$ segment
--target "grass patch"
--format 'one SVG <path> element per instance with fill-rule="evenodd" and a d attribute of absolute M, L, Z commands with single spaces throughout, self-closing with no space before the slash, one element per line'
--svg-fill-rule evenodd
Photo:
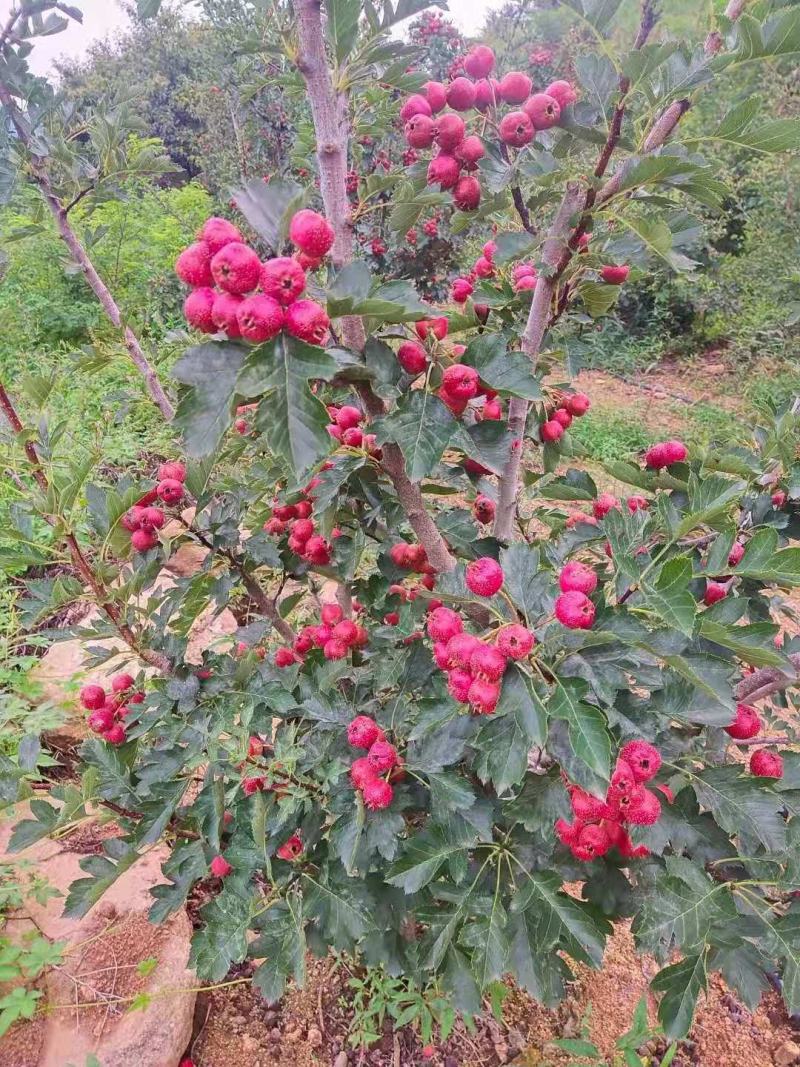
<path fill-rule="evenodd" d="M 570 432 L 591 458 L 603 462 L 621 459 L 633 453 L 640 452 L 653 442 L 654 437 L 641 420 L 635 417 L 607 410 L 592 409 L 586 416 L 573 421 Z"/>

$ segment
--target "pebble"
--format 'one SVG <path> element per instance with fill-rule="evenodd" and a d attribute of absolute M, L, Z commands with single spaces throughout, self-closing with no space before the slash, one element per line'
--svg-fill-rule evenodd
<path fill-rule="evenodd" d="M 346 1051 L 341 1051 L 336 1057 L 333 1062 L 332 1067 L 347 1067 L 348 1063 L 348 1056 Z"/>
<path fill-rule="evenodd" d="M 773 1051 L 773 1062 L 776 1067 L 790 1067 L 797 1062 L 800 1057 L 800 1045 L 788 1039 Z"/>

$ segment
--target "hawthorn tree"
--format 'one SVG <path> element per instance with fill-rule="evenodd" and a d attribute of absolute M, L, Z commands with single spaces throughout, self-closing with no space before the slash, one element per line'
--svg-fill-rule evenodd
<path fill-rule="evenodd" d="M 18 478 L 30 491 L 6 535 L 31 545 L 30 514 L 45 519 L 69 550 L 80 579 L 35 586 L 42 612 L 88 585 L 105 612 L 89 636 L 121 639 L 131 653 L 128 673 L 80 692 L 94 736 L 82 745 L 82 785 L 57 786 L 14 830 L 17 849 L 107 806 L 122 828 L 70 889 L 66 912 L 82 916 L 144 849 L 163 839 L 172 847 L 150 914 L 158 922 L 183 904 L 198 878 L 217 878 L 191 951 L 200 978 L 217 981 L 246 956 L 259 961 L 253 980 L 269 1001 L 305 977 L 306 951 L 346 950 L 449 998 L 467 1016 L 480 1012 L 485 991 L 508 974 L 546 1005 L 560 998 L 572 959 L 599 966 L 614 919 L 633 916 L 637 944 L 664 965 L 652 982 L 667 1035 L 685 1035 L 710 973 L 720 972 L 751 1008 L 777 972 L 790 1013 L 800 1011 L 800 873 L 797 862 L 800 762 L 782 710 L 800 665 L 800 641 L 781 632 L 781 593 L 800 582 L 796 411 L 780 412 L 742 448 L 691 450 L 675 439 L 606 466 L 609 476 L 633 490 L 624 501 L 600 489 L 574 455 L 568 427 L 591 403 L 570 385 L 579 351 L 578 327 L 609 314 L 627 277 L 656 259 L 688 272 L 697 231 L 691 204 L 716 205 L 726 193 L 707 154 L 720 141 L 753 152 L 782 152 L 797 146 L 798 121 L 757 116 L 759 101 L 745 100 L 708 133 L 683 136 L 680 123 L 697 97 L 744 65 L 800 51 L 800 7 L 732 2 L 696 48 L 659 34 L 657 5 L 644 0 L 633 40 L 619 45 L 617 1 L 568 0 L 567 6 L 598 47 L 573 58 L 578 81 L 535 86 L 523 71 L 498 70 L 492 50 L 475 45 L 446 85 L 415 69 L 413 51 L 391 37 L 395 25 L 428 5 L 404 0 L 292 0 L 277 33 L 305 82 L 315 135 L 318 188 L 257 180 L 234 193 L 234 219 L 211 218 L 179 260 L 189 326 L 207 334 L 175 366 L 182 455 L 145 477 L 100 486 L 58 455 L 58 436 L 24 427 L 5 388 L 0 400 L 19 444 Z M 351 110 L 379 83 L 420 159 L 385 176 L 399 239 L 432 204 L 486 244 L 444 309 L 424 304 L 410 281 L 385 281 L 355 257 L 351 217 L 380 187 L 349 198 Z M 29 101 L 38 84 L 25 70 L 26 39 L 72 7 L 29 2 L 1 35 L 0 97 L 17 132 L 13 148 L 39 183 L 50 168 Z M 234 646 L 186 658 L 196 617 L 244 595 L 251 619 Z M 200 573 L 153 586 L 166 558 L 188 541 L 208 550 Z M 30 756 L 0 764 L 5 800 L 29 794 Z M 98 669 L 110 653 L 91 647 Z"/>

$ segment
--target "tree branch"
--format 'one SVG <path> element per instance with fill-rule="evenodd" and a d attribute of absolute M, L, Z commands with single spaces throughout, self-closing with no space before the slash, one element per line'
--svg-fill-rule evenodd
<path fill-rule="evenodd" d="M 93 595 L 97 604 L 113 624 L 124 641 L 140 659 L 164 673 L 172 673 L 172 663 L 163 653 L 142 647 L 128 624 L 124 622 L 119 607 L 110 598 L 102 582 L 95 573 L 73 534 L 64 532 L 63 539 L 76 570 Z M 12 429 L 18 435 L 24 433 L 24 427 L 2 382 L 0 382 L 0 408 Z M 42 491 L 46 493 L 51 488 L 32 441 L 26 441 L 24 445 L 25 452 L 33 467 L 33 477 Z M 55 528 L 57 523 L 50 515 L 41 515 L 49 525 Z"/>
<path fill-rule="evenodd" d="M 790 675 L 775 667 L 767 667 L 759 669 L 743 678 L 734 689 L 735 698 L 739 702 L 754 703 L 760 700 L 797 683 L 800 672 L 800 653 L 791 653 L 788 657 L 797 674 Z"/>
<path fill-rule="evenodd" d="M 124 343 L 132 361 L 143 377 L 147 391 L 165 419 L 172 420 L 174 413 L 174 408 L 165 394 L 155 371 L 149 362 L 136 335 L 131 328 L 123 323 L 121 312 L 110 291 L 98 274 L 91 259 L 68 220 L 67 213 L 55 191 L 41 160 L 37 158 L 33 150 L 30 132 L 7 86 L 0 80 L 0 101 L 14 127 L 21 142 L 30 154 L 32 176 L 55 222 L 59 235 L 69 249 L 72 256 L 81 269 L 87 282 L 100 303 L 107 317 L 117 329 L 122 331 Z"/>
<path fill-rule="evenodd" d="M 349 117 L 347 95 L 335 91 L 326 55 L 321 15 L 321 0 L 293 0 L 298 29 L 299 49 L 297 64 L 306 82 L 317 141 L 317 154 L 320 176 L 320 187 L 326 215 L 334 230 L 335 238 L 330 257 L 336 267 L 349 263 L 353 257 L 353 235 L 346 181 L 348 153 Z M 383 447 L 382 466 L 394 486 L 399 501 L 415 534 L 425 549 L 431 566 L 438 571 L 451 571 L 457 564 L 426 508 L 418 485 L 408 477 L 402 452 L 396 444 L 388 444 Z M 362 351 L 366 342 L 363 321 L 359 316 L 345 316 L 342 321 L 342 339 L 346 346 L 356 351 Z M 368 384 L 361 383 L 358 390 L 367 413 L 374 417 L 384 413 L 386 407 Z"/>

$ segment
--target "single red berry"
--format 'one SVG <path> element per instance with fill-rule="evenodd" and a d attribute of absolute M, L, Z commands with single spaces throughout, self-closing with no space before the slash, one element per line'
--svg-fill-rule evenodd
<path fill-rule="evenodd" d="M 523 147 L 533 140 L 535 132 L 531 119 L 524 111 L 518 110 L 506 114 L 501 121 L 498 128 L 500 137 L 503 142 L 513 147 Z"/>
<path fill-rule="evenodd" d="M 101 735 L 106 742 L 115 746 L 123 744 L 126 739 L 126 732 L 124 727 L 120 723 L 116 723 Z"/>
<path fill-rule="evenodd" d="M 563 436 L 565 429 L 561 422 L 554 419 L 550 419 L 541 424 L 540 429 L 540 435 L 543 442 L 553 442 L 557 441 Z"/>
<path fill-rule="evenodd" d="M 523 73 L 514 71 L 508 73 L 501 79 L 498 89 L 500 99 L 509 104 L 522 104 L 530 96 L 532 85 L 531 79 Z"/>
<path fill-rule="evenodd" d="M 390 783 L 380 778 L 376 777 L 371 780 L 367 781 L 362 788 L 362 795 L 365 806 L 371 810 L 382 810 L 389 807 L 393 799 L 393 789 Z"/>
<path fill-rule="evenodd" d="M 659 820 L 661 813 L 661 804 L 657 796 L 649 790 L 643 788 L 632 795 L 625 814 L 626 821 L 637 825 L 651 825 Z"/>
<path fill-rule="evenodd" d="M 452 364 L 445 369 L 442 378 L 442 390 L 450 396 L 457 400 L 468 401 L 477 395 L 479 384 L 479 374 L 474 368 L 461 364 Z"/>
<path fill-rule="evenodd" d="M 466 584 L 470 591 L 480 596 L 489 597 L 497 593 L 503 584 L 504 578 L 504 573 L 499 563 L 490 557 L 482 557 L 467 564 L 465 576 Z"/>
<path fill-rule="evenodd" d="M 431 106 L 426 96 L 419 94 L 414 94 L 407 99 L 400 109 L 399 116 L 402 122 L 406 123 L 414 117 L 419 115 L 430 117 L 432 113 Z"/>
<path fill-rule="evenodd" d="M 106 699 L 106 694 L 104 688 L 95 684 L 90 684 L 81 688 L 79 695 L 79 699 L 84 708 L 88 710 L 96 710 L 104 706 Z"/>
<path fill-rule="evenodd" d="M 261 272 L 261 263 L 256 253 L 244 243 L 234 242 L 224 246 L 211 260 L 211 270 L 215 283 L 226 292 L 239 295 L 251 292 L 258 286 Z"/>
<path fill-rule="evenodd" d="M 190 326 L 204 333 L 215 333 L 217 328 L 212 315 L 216 294 L 215 290 L 209 287 L 197 288 L 189 294 L 184 302 L 183 309 L 184 315 Z"/>
<path fill-rule="evenodd" d="M 447 97 L 445 86 L 441 82 L 433 81 L 427 81 L 423 87 L 422 90 L 433 114 L 443 110 L 446 105 Z"/>
<path fill-rule="evenodd" d="M 496 645 L 500 652 L 508 658 L 516 660 L 525 659 L 530 653 L 535 643 L 535 638 L 531 631 L 520 624 L 511 624 L 501 628 L 496 635 Z"/>
<path fill-rule="evenodd" d="M 570 794 L 570 801 L 574 815 L 585 822 L 589 822 L 603 819 L 607 817 L 609 810 L 607 803 L 578 787 L 572 787 Z"/>
<path fill-rule="evenodd" d="M 633 770 L 625 761 L 620 758 L 617 762 L 611 777 L 607 797 L 609 799 L 616 797 L 626 796 L 632 794 L 637 788 L 637 780 Z"/>
<path fill-rule="evenodd" d="M 436 119 L 435 130 L 435 140 L 441 150 L 439 157 L 452 152 L 464 141 L 466 130 L 463 119 L 459 115 L 452 113 L 448 113 Z M 429 184 L 431 183 L 429 170 Z M 455 158 L 449 155 L 448 158 Z M 458 160 L 455 161 L 458 166 Z"/>
<path fill-rule="evenodd" d="M 613 494 L 607 493 L 602 493 L 592 504 L 593 513 L 597 519 L 604 518 L 611 509 L 620 509 L 620 502 Z"/>
<path fill-rule="evenodd" d="M 276 667 L 283 668 L 293 665 L 297 661 L 297 657 L 294 651 L 287 647 L 280 647 L 275 651 L 274 662 Z"/>
<path fill-rule="evenodd" d="M 758 712 L 755 707 L 744 704 L 737 704 L 735 720 L 729 725 L 723 729 L 732 737 L 740 740 L 753 738 L 761 731 L 762 723 Z"/>
<path fill-rule="evenodd" d="M 475 88 L 475 98 L 474 107 L 481 111 L 486 111 L 488 108 L 496 106 L 500 100 L 499 93 L 499 82 L 493 78 L 486 78 L 477 82 Z"/>
<path fill-rule="evenodd" d="M 771 501 L 774 507 L 780 509 L 785 505 L 787 499 L 787 495 L 783 490 L 778 490 L 771 495 Z"/>
<path fill-rule="evenodd" d="M 495 55 L 492 49 L 485 45 L 475 45 L 464 58 L 464 69 L 469 76 L 476 79 L 486 78 L 495 67 Z"/>
<path fill-rule="evenodd" d="M 435 1054 L 435 1050 L 434 1046 L 430 1045 L 425 1045 L 422 1049 L 422 1054 L 423 1058 L 427 1059 L 431 1059 Z"/>
<path fill-rule="evenodd" d="M 481 187 L 478 179 L 471 175 L 460 177 L 453 190 L 453 200 L 456 207 L 463 212 L 476 210 L 480 202 L 481 194 Z"/>
<path fill-rule="evenodd" d="M 158 539 L 155 533 L 150 529 L 141 528 L 134 531 L 131 536 L 131 545 L 136 551 L 144 553 L 155 547 L 158 543 Z"/>
<path fill-rule="evenodd" d="M 186 478 L 186 469 L 183 463 L 179 461 L 168 461 L 159 465 L 157 476 L 159 480 L 173 479 L 183 483 Z"/>
<path fill-rule="evenodd" d="M 557 124 L 560 118 L 561 109 L 557 100 L 545 93 L 538 93 L 529 97 L 525 102 L 522 109 L 527 114 L 533 125 L 535 130 L 545 130 Z"/>
<path fill-rule="evenodd" d="M 728 584 L 708 580 L 706 586 L 703 598 L 704 603 L 709 606 L 714 604 L 728 596 L 729 588 Z"/>
<path fill-rule="evenodd" d="M 591 593 L 597 588 L 598 578 L 594 570 L 587 565 L 577 561 L 571 561 L 564 566 L 559 575 L 559 586 L 564 593 L 576 591 L 587 595 Z"/>
<path fill-rule="evenodd" d="M 572 629 L 588 629 L 594 624 L 596 610 L 594 605 L 584 593 L 577 591 L 562 593 L 555 601 L 555 616 L 565 626 Z"/>
<path fill-rule="evenodd" d="M 342 609 L 337 603 L 324 603 L 321 608 L 320 616 L 321 620 L 324 625 L 333 627 L 338 623 L 342 621 L 343 615 Z"/>
<path fill-rule="evenodd" d="M 353 747 L 365 749 L 369 749 L 379 740 L 384 739 L 381 729 L 373 719 L 361 714 L 351 721 L 347 729 L 348 743 Z"/>
<path fill-rule="evenodd" d="M 164 479 L 157 485 L 157 492 L 160 499 L 169 506 L 177 504 L 182 498 L 184 494 L 184 487 L 182 482 L 175 479 Z"/>
<path fill-rule="evenodd" d="M 358 637 L 358 626 L 350 619 L 344 619 L 333 627 L 332 638 L 344 642 L 348 647 L 353 645 Z"/>
<path fill-rule="evenodd" d="M 434 120 L 429 116 L 422 114 L 416 114 L 405 124 L 404 133 L 407 142 L 412 148 L 424 149 L 432 146 L 434 139 L 436 127 Z"/>
<path fill-rule="evenodd" d="M 265 789 L 265 778 L 260 776 L 255 776 L 242 779 L 242 790 L 245 796 L 250 796 Z"/>
<path fill-rule="evenodd" d="M 463 624 L 459 615 L 451 609 L 446 607 L 438 607 L 428 615 L 426 626 L 428 634 L 433 640 L 447 643 L 452 638 L 463 631 Z"/>
<path fill-rule="evenodd" d="M 350 773 L 351 782 L 356 789 L 363 790 L 366 784 L 376 779 L 377 775 L 375 771 L 370 764 L 368 758 L 365 756 L 356 759 L 351 766 Z"/>
<path fill-rule="evenodd" d="M 737 539 L 732 546 L 728 556 L 728 565 L 732 567 L 738 565 L 745 553 L 745 545 Z"/>
<path fill-rule="evenodd" d="M 632 771 L 636 782 L 642 782 L 650 780 L 659 770 L 662 760 L 661 755 L 655 747 L 649 743 L 642 740 L 634 740 L 623 746 L 619 757 Z"/>
<path fill-rule="evenodd" d="M 104 734 L 114 726 L 116 717 L 116 712 L 112 706 L 104 705 L 91 712 L 87 720 L 88 725 L 91 730 L 96 733 Z"/>
<path fill-rule="evenodd" d="M 203 240 L 191 245 L 180 254 L 175 264 L 175 271 L 179 278 L 187 284 L 195 287 L 205 287 L 214 285 L 210 266 L 211 256 L 211 248 Z"/>
<path fill-rule="evenodd" d="M 275 257 L 264 262 L 261 267 L 260 281 L 263 293 L 272 298 L 280 304 L 286 306 L 292 303 L 302 294 L 306 285 L 306 277 L 305 272 L 298 262 L 293 257 Z"/>
<path fill-rule="evenodd" d="M 783 778 L 783 759 L 780 754 L 764 749 L 759 749 L 752 753 L 749 764 L 750 773 L 760 777 Z"/>
<path fill-rule="evenodd" d="M 432 185 L 439 185 L 442 190 L 447 190 L 455 187 L 460 177 L 461 165 L 456 157 L 445 152 L 441 152 L 432 159 L 427 169 L 427 184 Z"/>
<path fill-rule="evenodd" d="M 348 647 L 342 640 L 336 638 L 332 638 L 323 645 L 323 654 L 326 660 L 338 660 L 347 657 Z"/>
<path fill-rule="evenodd" d="M 474 83 L 467 78 L 463 77 L 456 77 L 450 84 L 447 89 L 447 104 L 456 111 L 468 111 L 474 107 L 476 91 Z"/>
<path fill-rule="evenodd" d="M 294 214 L 289 229 L 289 238 L 302 252 L 311 257 L 318 258 L 325 256 L 334 244 L 335 234 L 332 226 L 323 216 L 311 210 L 304 209 Z"/>
<path fill-rule="evenodd" d="M 135 685 L 135 680 L 133 676 L 128 673 L 122 673 L 117 675 L 112 679 L 111 686 L 112 690 L 116 693 L 120 693 L 125 692 L 130 689 Z"/>
<path fill-rule="evenodd" d="M 294 861 L 302 854 L 303 850 L 302 840 L 298 834 L 294 834 L 276 850 L 277 857 L 288 862 Z"/>
<path fill-rule="evenodd" d="M 573 416 L 564 408 L 558 408 L 552 415 L 553 420 L 561 423 L 565 430 L 571 426 Z M 533 281 L 534 286 L 536 282 L 531 279 L 524 279 L 523 277 L 522 281 Z"/>
<path fill-rule="evenodd" d="M 454 302 L 461 304 L 465 302 L 474 291 L 473 286 L 469 280 L 465 278 L 458 278 L 453 281 L 451 288 L 451 296 Z"/>
<path fill-rule="evenodd" d="M 239 338 L 241 334 L 238 319 L 238 311 L 244 300 L 242 296 L 226 292 L 216 293 L 212 309 L 212 318 L 214 323 L 220 330 L 224 330 L 231 339 Z"/>
<path fill-rule="evenodd" d="M 649 501 L 644 497 L 640 495 L 631 495 L 626 501 L 628 509 L 632 513 L 641 510 L 645 510 L 649 508 Z"/>
<path fill-rule="evenodd" d="M 490 498 L 480 493 L 473 504 L 472 511 L 477 522 L 484 524 L 489 524 L 494 520 L 496 509 L 495 502 Z"/>
<path fill-rule="evenodd" d="M 390 743 L 382 739 L 378 739 L 372 745 L 369 750 L 367 757 L 371 766 L 376 773 L 382 773 L 389 770 L 398 763 L 398 755 L 394 746 Z"/>
<path fill-rule="evenodd" d="M 408 341 L 400 345 L 397 354 L 398 361 L 403 369 L 410 374 L 417 375 L 426 369 L 428 360 L 426 351 L 418 342 Z"/>
<path fill-rule="evenodd" d="M 206 243 L 212 255 L 218 252 L 227 244 L 235 242 L 242 243 L 242 235 L 235 225 L 223 218 L 217 217 L 211 217 L 205 223 L 199 233 L 199 238 Z"/>
<path fill-rule="evenodd" d="M 232 865 L 221 855 L 217 855 L 211 860 L 210 867 L 211 874 L 216 877 L 223 878 L 229 875 L 233 869 Z"/>
<path fill-rule="evenodd" d="M 578 417 L 585 415 L 591 406 L 590 398 L 585 393 L 576 393 L 568 396 L 564 401 L 564 405 L 571 415 Z"/>
<path fill-rule="evenodd" d="M 471 135 L 466 137 L 455 150 L 456 157 L 471 169 L 485 156 L 485 148 L 481 139 L 476 135 Z"/>
<path fill-rule="evenodd" d="M 615 285 L 622 285 L 627 279 L 630 271 L 630 267 L 626 265 L 606 265 L 601 268 L 600 273 L 602 280 L 608 284 Z"/>
<path fill-rule="evenodd" d="M 469 671 L 461 667 L 454 667 L 448 671 L 448 690 L 453 698 L 461 703 L 466 703 L 468 699 L 468 695 L 473 682 L 473 678 Z"/>
<path fill-rule="evenodd" d="M 286 309 L 285 328 L 290 334 L 307 343 L 318 345 L 322 344 L 326 337 L 330 325 L 330 321 L 325 309 L 312 300 L 305 299 L 294 302 Z"/>
<path fill-rule="evenodd" d="M 545 92 L 548 96 L 556 100 L 562 110 L 573 103 L 577 100 L 577 94 L 571 83 L 565 80 L 557 80 L 546 87 Z"/>

